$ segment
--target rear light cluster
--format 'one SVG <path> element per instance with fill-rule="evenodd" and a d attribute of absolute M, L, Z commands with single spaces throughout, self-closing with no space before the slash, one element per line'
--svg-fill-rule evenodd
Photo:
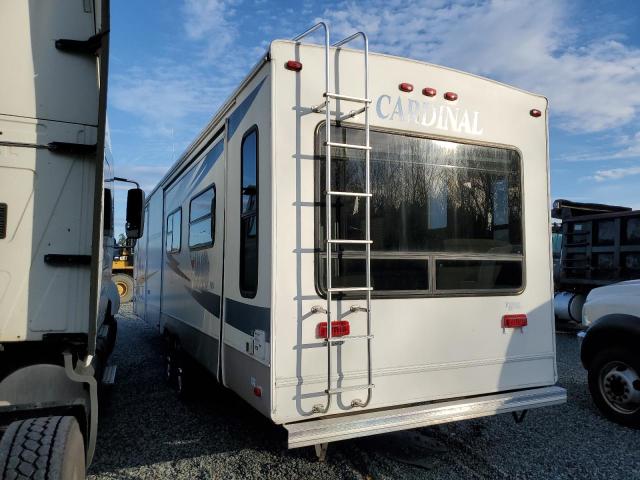
<path fill-rule="evenodd" d="M 290 60 L 285 63 L 285 68 L 292 71 L 299 72 L 301 71 L 303 66 L 301 62 L 294 60 Z M 414 91 L 414 87 L 411 83 L 403 82 L 398 85 L 399 90 L 409 93 Z M 437 93 L 437 89 L 430 87 L 426 87 L 422 89 L 422 95 L 429 97 L 435 97 Z M 448 91 L 444 93 L 444 99 L 451 101 L 455 101 L 459 98 L 457 93 Z M 542 113 L 539 109 L 531 109 L 529 113 L 532 117 L 536 118 L 541 117 Z"/>
<path fill-rule="evenodd" d="M 350 325 L 348 321 L 331 321 L 331 337 L 338 337 L 345 336 L 350 334 Z M 316 338 L 327 338 L 328 336 L 327 322 L 322 322 L 317 325 L 316 330 Z"/>
<path fill-rule="evenodd" d="M 426 87 L 422 89 L 422 94 L 429 97 L 434 97 L 437 93 L 437 89 L 430 87 Z M 414 88 L 412 84 L 404 82 L 399 84 L 399 89 L 404 92 L 412 92 Z M 444 98 L 449 101 L 454 101 L 458 99 L 457 93 L 451 92 L 447 92 L 444 94 Z"/>
<path fill-rule="evenodd" d="M 521 328 L 527 326 L 528 322 L 527 314 L 507 314 L 502 317 L 502 328 Z"/>

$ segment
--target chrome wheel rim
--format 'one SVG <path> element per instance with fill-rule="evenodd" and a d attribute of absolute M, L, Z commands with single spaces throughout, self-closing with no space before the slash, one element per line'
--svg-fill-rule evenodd
<path fill-rule="evenodd" d="M 623 361 L 613 361 L 608 363 L 601 369 L 599 377 L 599 386 L 602 396 L 609 407 L 616 412 L 625 415 L 630 415 L 640 411 L 640 377 L 634 369 Z"/>

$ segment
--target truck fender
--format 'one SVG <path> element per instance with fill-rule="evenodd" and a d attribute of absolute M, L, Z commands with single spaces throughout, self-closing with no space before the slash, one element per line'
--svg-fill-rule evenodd
<path fill-rule="evenodd" d="M 610 314 L 604 316 L 599 319 L 588 328 L 583 339 L 580 354 L 582 363 L 585 369 L 588 369 L 592 360 L 600 351 L 610 346 L 626 346 L 634 350 L 640 348 L 640 318 L 632 315 L 624 314 Z"/>

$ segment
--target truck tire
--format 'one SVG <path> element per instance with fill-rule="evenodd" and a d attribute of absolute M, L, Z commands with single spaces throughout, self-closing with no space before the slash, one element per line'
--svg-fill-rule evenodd
<path fill-rule="evenodd" d="M 131 301 L 133 297 L 133 293 L 134 287 L 133 278 L 126 274 L 119 273 L 112 276 L 112 279 L 116 286 L 119 294 L 121 303 L 126 303 Z"/>
<path fill-rule="evenodd" d="M 640 428 L 640 355 L 626 348 L 612 347 L 601 351 L 594 357 L 589 366 L 588 373 L 588 381 L 590 392 L 594 402 L 603 415 L 614 422 L 631 427 Z"/>
<path fill-rule="evenodd" d="M 83 437 L 80 431 L 78 423 L 74 417 L 68 416 L 51 416 L 18 421 L 11 423 L 0 441 L 0 478 L 7 480 L 83 480 L 85 476 L 85 450 Z"/>

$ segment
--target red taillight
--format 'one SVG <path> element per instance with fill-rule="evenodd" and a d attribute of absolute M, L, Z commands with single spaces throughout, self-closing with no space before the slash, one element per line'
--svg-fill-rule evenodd
<path fill-rule="evenodd" d="M 519 328 L 527 326 L 528 322 L 527 315 L 525 314 L 509 314 L 502 317 L 502 328 Z"/>
<path fill-rule="evenodd" d="M 256 397 L 261 397 L 262 395 L 262 388 L 258 386 L 257 386 L 253 388 L 253 392 Z"/>
<path fill-rule="evenodd" d="M 290 60 L 286 62 L 285 67 L 286 69 L 297 72 L 301 71 L 302 67 L 302 63 L 294 60 Z"/>
<path fill-rule="evenodd" d="M 458 94 L 453 92 L 446 92 L 444 95 L 445 100 L 454 101 L 458 99 Z"/>
<path fill-rule="evenodd" d="M 404 92 L 412 92 L 414 87 L 413 86 L 412 84 L 408 83 L 400 83 L 399 85 L 399 89 Z"/>
<path fill-rule="evenodd" d="M 422 89 L 422 94 L 429 97 L 434 97 L 436 94 L 437 93 L 436 89 L 430 87 L 426 87 Z"/>
<path fill-rule="evenodd" d="M 350 334 L 350 325 L 348 321 L 332 321 L 331 323 L 332 337 L 338 337 L 345 336 Z M 317 325 L 316 332 L 316 338 L 327 338 L 327 322 L 322 322 Z"/>
<path fill-rule="evenodd" d="M 536 118 L 541 116 L 542 114 L 542 112 L 540 110 L 536 109 L 531 109 L 529 113 L 530 113 L 531 116 Z"/>

